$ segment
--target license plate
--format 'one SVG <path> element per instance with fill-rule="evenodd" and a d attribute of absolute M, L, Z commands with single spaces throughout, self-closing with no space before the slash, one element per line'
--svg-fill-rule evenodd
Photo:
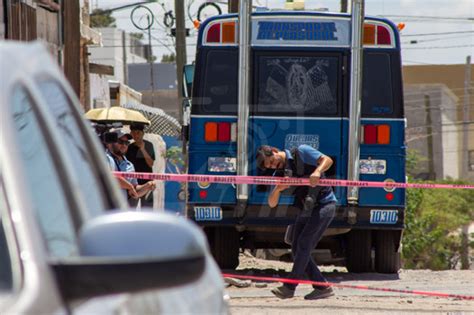
<path fill-rule="evenodd" d="M 195 219 L 197 221 L 218 221 L 222 220 L 222 211 L 220 207 L 194 207 Z"/>
<path fill-rule="evenodd" d="M 371 210 L 370 215 L 370 223 L 375 224 L 395 224 L 398 220 L 398 210 Z"/>

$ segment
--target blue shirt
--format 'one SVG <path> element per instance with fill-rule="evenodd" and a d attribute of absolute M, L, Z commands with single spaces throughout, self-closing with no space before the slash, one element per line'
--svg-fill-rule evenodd
<path fill-rule="evenodd" d="M 107 160 L 109 167 L 110 171 L 131 172 L 135 172 L 134 164 L 127 160 L 125 156 L 122 157 L 124 158 L 120 161 L 114 158 L 111 152 L 107 150 L 106 153 Z M 138 182 L 136 178 L 132 178 L 126 177 L 124 178 L 134 186 L 135 186 L 139 183 Z M 126 198 L 128 198 L 128 193 L 126 189 L 122 189 L 123 192 Z"/>
<path fill-rule="evenodd" d="M 297 149 L 300 157 L 304 164 L 313 165 L 316 167 L 319 165 L 318 161 L 323 155 L 321 152 L 308 145 L 300 145 Z M 320 204 L 325 204 L 331 202 L 337 202 L 337 199 L 332 189 L 331 192 L 321 198 L 319 201 Z M 289 150 L 285 150 L 287 160 L 288 159 L 294 159 Z"/>

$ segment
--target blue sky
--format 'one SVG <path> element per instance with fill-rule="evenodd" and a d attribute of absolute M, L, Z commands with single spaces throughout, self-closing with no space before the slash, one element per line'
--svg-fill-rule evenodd
<path fill-rule="evenodd" d="M 403 64 L 465 64 L 466 56 L 471 55 L 474 59 L 474 0 L 365 0 L 365 7 L 366 15 L 387 17 L 397 24 L 401 22 L 405 23 L 405 28 L 401 33 Z M 147 5 L 154 13 L 158 23 L 153 26 L 152 35 L 153 51 L 160 61 L 162 54 L 168 54 L 174 45 L 162 23 L 165 10 L 174 10 L 174 1 L 168 0 L 159 0 L 164 5 L 154 4 Z M 305 0 L 307 9 L 327 8 L 331 12 L 338 12 L 340 8 L 340 0 Z M 117 20 L 117 27 L 130 32 L 139 32 L 130 21 L 130 10 L 124 10 L 113 13 Z M 136 2 L 139 0 L 90 0 L 91 7 L 110 8 Z M 253 0 L 253 5 L 266 6 L 273 8 L 283 8 L 286 0 Z M 194 30 L 187 39 L 187 47 L 188 63 L 194 60 L 196 33 Z M 191 2 L 190 11 L 193 16 L 199 6 L 204 0 L 183 0 L 187 6 Z M 223 12 L 227 12 L 227 5 L 219 4 Z M 187 18 L 188 27 L 192 27 L 191 21 Z M 137 11 L 136 18 L 140 18 L 141 13 Z M 409 43 L 416 40 L 418 43 Z"/>

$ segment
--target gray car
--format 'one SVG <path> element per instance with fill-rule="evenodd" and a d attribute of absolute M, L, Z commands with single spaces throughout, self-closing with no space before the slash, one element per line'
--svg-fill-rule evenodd
<path fill-rule="evenodd" d="M 185 219 L 162 213 L 129 211 L 117 185 L 106 166 L 104 153 L 95 134 L 84 120 L 76 98 L 58 67 L 40 43 L 29 44 L 0 41 L 0 314 L 60 314 L 64 313 L 85 314 L 133 313 L 140 314 L 182 314 L 186 313 L 217 314 L 229 312 L 224 297 L 224 284 L 218 268 L 211 256 L 203 232 Z"/>

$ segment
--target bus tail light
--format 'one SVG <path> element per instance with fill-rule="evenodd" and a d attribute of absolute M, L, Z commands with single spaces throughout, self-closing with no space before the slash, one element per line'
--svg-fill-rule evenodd
<path fill-rule="evenodd" d="M 364 125 L 363 128 L 363 133 L 362 137 L 363 141 L 363 144 L 378 144 L 385 145 L 390 144 L 390 126 L 388 125 Z"/>
<path fill-rule="evenodd" d="M 205 43 L 219 44 L 226 45 L 233 45 L 237 44 L 237 22 L 234 20 L 227 20 L 225 21 L 219 21 L 211 22 L 214 24 L 210 24 L 204 34 Z"/>
<path fill-rule="evenodd" d="M 218 43 L 220 42 L 221 24 L 217 23 L 217 24 L 212 25 L 209 29 L 207 33 L 206 41 L 210 43 Z"/>
<path fill-rule="evenodd" d="M 236 23 L 234 22 L 225 22 L 223 23 L 222 24 L 222 43 L 235 43 L 236 41 Z"/>
<path fill-rule="evenodd" d="M 391 30 L 387 26 L 383 25 L 377 25 L 369 23 L 364 23 L 363 44 L 368 46 L 373 45 L 371 46 L 378 45 L 392 45 Z"/>
<path fill-rule="evenodd" d="M 199 191 L 199 197 L 202 199 L 206 199 L 208 195 L 208 192 L 206 190 L 203 190 Z"/>
<path fill-rule="evenodd" d="M 220 122 L 222 123 L 218 123 L 218 141 L 225 142 L 229 142 L 231 138 L 231 124 L 227 122 Z"/>
<path fill-rule="evenodd" d="M 205 124 L 205 132 L 204 137 L 206 142 L 216 142 L 218 138 L 218 124 L 215 122 L 208 122 L 206 123 Z"/>
<path fill-rule="evenodd" d="M 375 45 L 376 43 L 376 38 L 375 25 L 371 24 L 364 24 L 363 43 L 369 45 Z"/>
<path fill-rule="evenodd" d="M 363 143 L 366 144 L 376 144 L 377 138 L 377 130 L 376 126 L 372 125 L 365 125 L 364 128 L 363 139 L 364 139 Z"/>
<path fill-rule="evenodd" d="M 377 25 L 377 44 L 380 45 L 390 45 L 391 43 L 391 39 L 390 34 L 387 28 L 383 26 L 379 25 L 378 27 Z"/>
<path fill-rule="evenodd" d="M 237 132 L 236 123 L 224 122 L 206 122 L 204 126 L 204 138 L 205 142 L 228 142 L 233 141 L 234 143 L 237 139 Z"/>
<path fill-rule="evenodd" d="M 378 125 L 377 128 L 377 143 L 380 144 L 390 144 L 390 126 L 388 125 Z"/>

